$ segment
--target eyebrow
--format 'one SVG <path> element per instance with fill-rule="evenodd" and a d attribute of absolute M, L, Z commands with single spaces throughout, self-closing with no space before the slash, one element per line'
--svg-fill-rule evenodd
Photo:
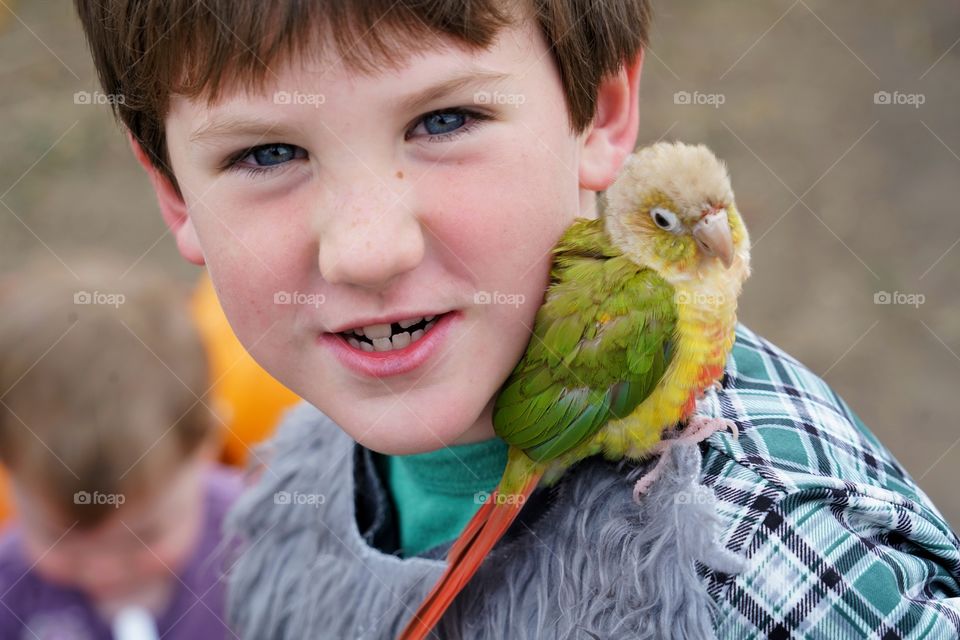
<path fill-rule="evenodd" d="M 243 135 L 264 137 L 270 134 L 279 138 L 286 137 L 296 132 L 279 122 L 239 116 L 233 116 L 218 120 L 209 121 L 194 131 L 189 138 L 192 143 L 208 142 L 218 138 Z M 477 88 L 505 80 L 510 76 L 506 73 L 484 70 L 471 70 L 468 74 L 460 75 L 443 80 L 420 91 L 402 98 L 396 103 L 401 111 L 413 111 L 425 105 L 471 87 Z"/>
<path fill-rule="evenodd" d="M 194 143 L 210 142 L 218 138 L 243 135 L 264 137 L 271 134 L 281 137 L 286 137 L 295 132 L 279 122 L 239 116 L 232 116 L 219 120 L 213 120 L 196 129 L 190 136 L 190 141 Z"/>
<path fill-rule="evenodd" d="M 424 105 L 441 99 L 470 87 L 477 87 L 501 81 L 508 78 L 510 74 L 485 70 L 471 70 L 468 74 L 455 76 L 437 83 L 415 94 L 405 97 L 398 101 L 399 108 L 404 111 L 412 111 Z"/>

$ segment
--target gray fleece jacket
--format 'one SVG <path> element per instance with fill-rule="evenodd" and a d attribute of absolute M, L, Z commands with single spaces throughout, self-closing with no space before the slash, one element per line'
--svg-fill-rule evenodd
<path fill-rule="evenodd" d="M 536 489 L 519 517 L 445 615 L 433 637 L 482 639 L 585 638 L 713 638 L 712 602 L 697 571 L 707 567 L 727 575 L 741 572 L 745 562 L 714 542 L 718 522 L 712 492 L 699 483 L 701 454 L 697 446 L 679 443 L 670 450 L 667 469 L 638 506 L 632 499 L 633 481 L 653 464 L 613 463 L 598 457 L 578 463 L 554 487 Z M 406 560 L 397 555 L 398 537 L 390 495 L 370 451 L 351 440 L 333 421 L 305 401 L 287 413 L 275 437 L 258 450 L 266 466 L 228 514 L 226 530 L 239 549 L 228 578 L 228 620 L 243 640 L 295 640 L 331 638 L 393 639 L 444 570 L 449 542 Z"/>

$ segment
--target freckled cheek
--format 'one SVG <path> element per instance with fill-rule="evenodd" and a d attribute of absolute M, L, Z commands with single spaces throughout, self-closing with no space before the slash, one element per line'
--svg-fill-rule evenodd
<path fill-rule="evenodd" d="M 536 227 L 527 227 L 517 219 L 504 218 L 482 222 L 463 223 L 455 227 L 451 226 L 443 237 L 450 250 L 470 268 L 469 275 L 478 280 L 475 284 L 482 289 L 496 288 L 501 291 L 517 292 L 524 288 L 528 278 L 539 271 L 539 264 L 550 259 L 544 257 L 552 243 L 543 243 L 544 231 Z"/>
<path fill-rule="evenodd" d="M 294 305 L 277 305 L 274 298 L 281 292 L 308 291 L 316 265 L 316 241 L 310 229 L 308 207 L 290 197 L 284 201 L 269 204 L 257 203 L 250 205 L 228 201 L 220 203 L 217 218 L 207 214 L 198 223 L 205 259 L 225 312 L 242 341 L 257 340 L 283 312 L 293 311 Z"/>
<path fill-rule="evenodd" d="M 532 326 L 537 307 L 541 301 L 551 260 L 550 251 L 574 212 L 564 215 L 561 211 L 571 205 L 561 202 L 562 184 L 553 184 L 551 180 L 562 182 L 562 176 L 543 174 L 524 180 L 530 173 L 490 169 L 485 172 L 473 171 L 465 172 L 471 179 L 464 181 L 462 175 L 437 176 L 438 181 L 430 186 L 428 198 L 417 198 L 438 240 L 437 250 L 449 252 L 450 269 L 461 271 L 479 291 L 508 295 L 523 301 L 522 305 L 494 304 L 482 306 L 482 314 L 497 325 L 514 327 L 525 332 L 524 325 Z M 548 163 L 540 166 L 552 168 L 556 163 Z"/>
<path fill-rule="evenodd" d="M 532 251 L 536 256 L 553 245 L 549 237 L 562 229 L 561 210 L 569 205 L 561 204 L 559 185 L 549 184 L 556 175 L 531 172 L 523 156 L 503 163 L 458 166 L 445 170 L 433 170 L 424 182 L 418 185 L 416 201 L 431 228 L 458 257 L 485 260 L 493 253 L 501 260 L 522 260 L 525 254 Z M 539 165 L 550 171 L 555 162 Z"/>
<path fill-rule="evenodd" d="M 224 261 L 213 265 L 208 260 L 208 267 L 217 289 L 219 302 L 235 333 L 243 344 L 248 345 L 260 338 L 286 308 L 293 308 L 289 304 L 285 307 L 274 303 L 274 296 L 282 287 L 260 264 L 254 265 L 247 262 Z"/>
<path fill-rule="evenodd" d="M 310 205 L 309 199 L 302 190 L 295 193 L 277 194 L 270 197 L 256 197 L 242 191 L 236 194 L 219 191 L 204 197 L 204 204 L 190 207 L 206 258 L 222 259 L 230 258 L 258 262 L 258 258 L 272 267 L 274 263 L 281 264 L 295 250 L 310 242 L 312 236 L 309 213 Z"/>

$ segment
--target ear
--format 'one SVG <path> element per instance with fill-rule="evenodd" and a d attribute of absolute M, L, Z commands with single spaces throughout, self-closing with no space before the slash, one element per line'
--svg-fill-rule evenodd
<path fill-rule="evenodd" d="M 196 231 L 192 221 L 188 215 L 185 203 L 169 179 L 160 172 L 152 163 L 141 145 L 128 129 L 127 135 L 134 154 L 147 173 L 156 194 L 162 217 L 176 239 L 177 246 L 180 253 L 187 261 L 200 266 L 205 263 L 202 251 Z"/>
<path fill-rule="evenodd" d="M 579 171 L 580 188 L 602 192 L 613 182 L 626 158 L 635 148 L 639 124 L 639 86 L 644 54 L 642 49 L 634 60 L 625 64 L 617 74 L 604 78 L 598 88 L 596 116 L 590 126 L 583 135 Z"/>

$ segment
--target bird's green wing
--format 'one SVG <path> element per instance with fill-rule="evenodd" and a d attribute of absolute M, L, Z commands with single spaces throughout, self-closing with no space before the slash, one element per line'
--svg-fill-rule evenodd
<path fill-rule="evenodd" d="M 609 245 L 600 220 L 577 220 L 554 249 L 554 263 L 545 300 L 536 317 L 533 333 L 524 355 L 504 385 L 495 405 L 493 420 L 496 433 L 511 445 L 521 448 L 535 461 L 549 461 L 576 447 L 598 431 L 609 419 L 626 417 L 653 390 L 669 363 L 669 350 L 676 321 L 673 288 L 653 270 L 640 267 Z"/>

